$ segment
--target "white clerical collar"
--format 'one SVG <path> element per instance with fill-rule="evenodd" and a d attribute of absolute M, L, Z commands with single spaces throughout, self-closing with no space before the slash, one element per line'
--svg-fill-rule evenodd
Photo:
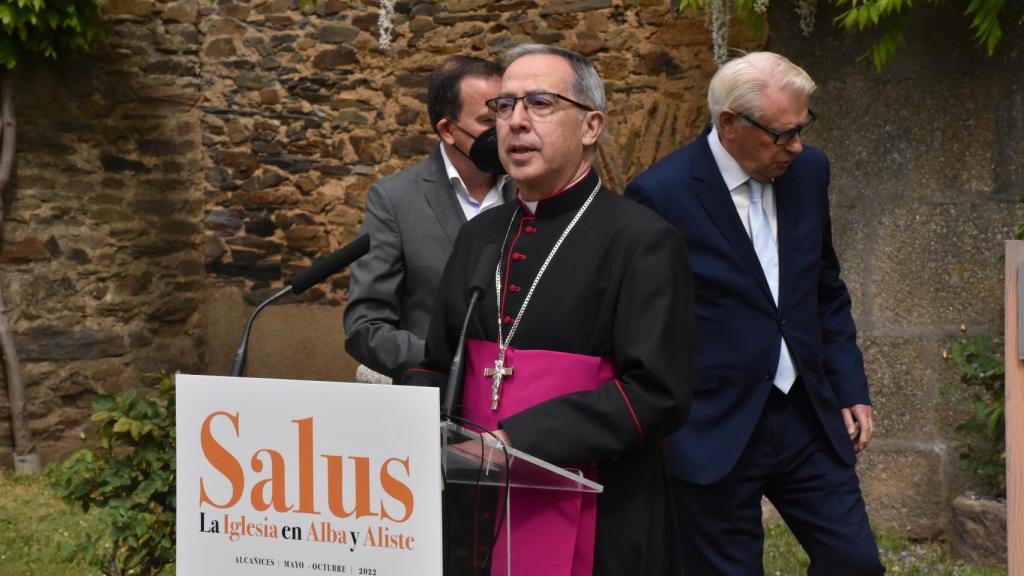
<path fill-rule="evenodd" d="M 443 163 L 448 179 L 462 207 L 467 220 L 471 219 L 477 213 L 483 210 L 502 203 L 504 199 L 502 191 L 508 178 L 508 175 L 500 175 L 495 178 L 495 183 L 481 202 L 477 202 L 469 193 L 458 171 L 451 162 L 443 143 L 439 143 Z"/>
<path fill-rule="evenodd" d="M 545 198 L 546 199 L 556 196 L 572 188 L 582 181 L 586 177 L 588 176 L 593 167 L 591 167 L 567 185 L 555 193 Z M 517 193 L 519 200 L 528 210 L 531 215 L 536 213 L 537 207 L 540 201 L 526 201 L 517 190 Z"/>
<path fill-rule="evenodd" d="M 725 183 L 730 192 L 752 178 L 728 152 L 721 143 L 719 137 L 716 127 L 713 127 L 707 138 L 713 156 Z"/>

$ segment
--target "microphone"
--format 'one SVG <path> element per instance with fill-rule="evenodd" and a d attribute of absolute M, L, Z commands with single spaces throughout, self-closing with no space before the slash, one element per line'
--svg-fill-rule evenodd
<path fill-rule="evenodd" d="M 367 253 L 370 247 L 370 237 L 366 234 L 362 234 L 350 243 L 327 256 L 315 262 L 309 267 L 291 277 L 287 282 L 291 287 L 293 293 L 297 295 L 302 293 L 309 288 L 325 280 L 329 277 L 339 272 Z"/>
<path fill-rule="evenodd" d="M 297 295 L 346 268 L 369 251 L 370 241 L 368 234 L 362 234 L 350 243 L 325 257 L 316 261 L 309 267 L 294 275 L 286 282 L 286 286 L 256 307 L 248 319 L 244 329 L 242 339 L 236 353 L 231 375 L 235 377 L 242 375 L 245 366 L 248 342 L 253 324 L 257 315 L 270 304 L 291 293 Z"/>
<path fill-rule="evenodd" d="M 442 411 L 443 415 L 452 416 L 457 399 L 461 397 L 464 371 L 464 354 L 466 333 L 469 320 L 481 295 L 485 293 L 488 286 L 493 281 L 495 268 L 499 257 L 499 248 L 492 243 L 483 248 L 479 259 L 471 277 L 467 291 L 469 298 L 469 303 L 456 346 L 449 374 Z"/>

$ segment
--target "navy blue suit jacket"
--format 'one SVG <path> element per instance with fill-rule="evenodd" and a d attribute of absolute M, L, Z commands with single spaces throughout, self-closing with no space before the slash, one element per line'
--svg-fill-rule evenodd
<path fill-rule="evenodd" d="M 695 357 L 696 375 L 690 416 L 687 424 L 670 438 L 668 465 L 671 476 L 700 485 L 720 480 L 733 468 L 750 437 L 770 391 L 780 349 L 780 336 L 786 340 L 802 383 L 830 441 L 842 461 L 853 466 L 855 459 L 841 414 L 841 407 L 870 403 L 862 356 L 857 344 L 850 299 L 832 243 L 828 193 L 829 163 L 823 152 L 808 146 L 773 184 L 776 199 L 780 269 L 779 306 L 775 304 L 755 252 L 711 152 L 705 131 L 692 143 L 666 157 L 636 178 L 626 189 L 625 195 L 655 210 L 684 234 L 687 243 L 695 284 Z"/>

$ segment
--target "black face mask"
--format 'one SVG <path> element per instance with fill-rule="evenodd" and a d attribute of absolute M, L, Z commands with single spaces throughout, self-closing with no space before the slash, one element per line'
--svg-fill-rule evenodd
<path fill-rule="evenodd" d="M 507 173 L 500 161 L 498 150 L 498 144 L 496 132 L 496 127 L 492 126 L 475 137 L 468 155 L 456 146 L 456 150 L 469 158 L 479 170 L 486 173 L 498 175 L 503 175 Z M 474 137 L 470 133 L 457 124 L 453 122 L 451 123 L 471 137 Z"/>

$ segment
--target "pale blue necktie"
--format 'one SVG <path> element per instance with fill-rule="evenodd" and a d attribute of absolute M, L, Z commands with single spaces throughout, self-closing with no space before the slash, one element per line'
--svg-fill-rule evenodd
<path fill-rule="evenodd" d="M 749 210 L 749 218 L 751 237 L 756 254 L 766 277 L 774 301 L 778 305 L 779 287 L 779 267 L 778 254 L 769 219 L 764 209 L 762 184 L 751 178 L 748 182 L 751 192 L 751 200 Z M 782 339 L 777 367 L 774 377 L 774 385 L 784 393 L 788 393 L 795 380 L 795 370 L 785 340 Z"/>

